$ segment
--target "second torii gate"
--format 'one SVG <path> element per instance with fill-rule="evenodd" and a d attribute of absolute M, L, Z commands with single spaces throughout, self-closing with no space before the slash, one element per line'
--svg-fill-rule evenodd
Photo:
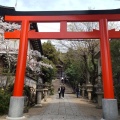
<path fill-rule="evenodd" d="M 24 103 L 23 92 L 24 80 L 26 65 L 27 52 L 28 44 L 28 40 L 36 38 L 36 39 L 40 38 L 41 39 L 100 39 L 101 62 L 102 66 L 102 76 L 103 82 L 104 98 L 102 102 L 103 102 L 103 117 L 107 120 L 107 119 L 112 120 L 117 120 L 118 114 L 117 101 L 114 97 L 113 81 L 111 63 L 109 40 L 111 38 L 120 38 L 120 32 L 118 31 L 112 30 L 108 30 L 108 21 L 116 21 L 120 20 L 120 14 L 90 14 L 86 15 L 77 14 L 69 15 L 65 14 L 67 15 L 41 15 L 21 16 L 23 15 L 17 16 L 5 16 L 5 20 L 11 22 L 21 22 L 21 31 L 16 30 L 13 32 L 5 32 L 5 38 L 11 38 L 13 39 L 20 38 L 19 51 L 17 65 L 16 76 L 15 80 L 13 96 L 11 97 L 8 118 L 22 118 L 23 116 L 23 107 Z M 68 32 L 67 29 L 67 22 L 99 22 L 99 30 L 94 30 L 91 32 Z M 60 24 L 60 32 L 35 32 L 34 30 L 30 30 L 29 25 L 33 22 L 59 22 Z"/>

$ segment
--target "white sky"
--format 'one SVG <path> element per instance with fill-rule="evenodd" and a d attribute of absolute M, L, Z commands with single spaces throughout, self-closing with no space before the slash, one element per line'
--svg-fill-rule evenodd
<path fill-rule="evenodd" d="M 73 10 L 88 10 L 89 8 L 97 10 L 104 9 L 119 9 L 120 7 L 120 0 L 0 0 L 0 5 L 5 6 L 15 7 L 16 11 L 56 11 Z M 39 31 L 59 31 L 59 24 L 42 24 L 40 25 L 40 24 L 38 25 Z"/>
<path fill-rule="evenodd" d="M 7 6 L 15 7 L 16 1 L 17 1 L 17 3 L 16 10 L 19 11 L 43 11 L 64 10 L 86 10 L 90 7 L 96 9 L 116 9 L 120 8 L 120 0 L 5 0 L 0 0 L 0 5 Z"/>
<path fill-rule="evenodd" d="M 69 10 L 88 10 L 88 8 L 94 9 L 98 10 L 96 9 L 119 9 L 120 7 L 120 0 L 0 0 L 0 5 L 5 6 L 15 7 L 16 11 L 52 11 L 56 10 L 60 11 Z M 59 24 L 42 24 L 40 25 L 39 23 L 39 30 L 44 32 L 47 31 L 47 32 L 50 31 L 59 31 Z"/>

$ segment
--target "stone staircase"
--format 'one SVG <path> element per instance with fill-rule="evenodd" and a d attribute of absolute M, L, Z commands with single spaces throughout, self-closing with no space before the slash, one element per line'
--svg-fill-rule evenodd
<path fill-rule="evenodd" d="M 59 86 L 63 84 L 63 83 L 61 83 L 60 79 L 56 79 L 52 81 L 53 86 L 54 84 L 54 90 L 56 94 L 58 91 Z M 73 92 L 73 90 L 69 85 L 65 84 L 64 85 L 66 89 L 65 92 L 65 94 L 72 94 Z"/>

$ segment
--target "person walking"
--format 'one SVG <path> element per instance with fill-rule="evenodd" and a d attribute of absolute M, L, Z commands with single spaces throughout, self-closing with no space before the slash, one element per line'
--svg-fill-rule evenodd
<path fill-rule="evenodd" d="M 61 83 L 64 83 L 64 78 L 62 77 L 61 79 Z"/>
<path fill-rule="evenodd" d="M 61 84 L 58 89 L 59 99 L 61 98 L 62 89 Z"/>
<path fill-rule="evenodd" d="M 77 99 L 80 95 L 80 90 L 78 86 L 76 88 L 76 93 Z"/>
<path fill-rule="evenodd" d="M 65 88 L 64 84 L 61 88 L 62 98 L 64 98 Z"/>

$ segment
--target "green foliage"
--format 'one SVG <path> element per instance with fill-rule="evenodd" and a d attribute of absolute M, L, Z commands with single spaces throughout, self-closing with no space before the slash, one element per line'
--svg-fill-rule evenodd
<path fill-rule="evenodd" d="M 88 42 L 86 41 L 85 43 L 81 42 L 79 42 L 79 45 L 75 48 L 77 49 L 72 49 L 70 48 L 66 54 L 63 55 L 65 56 L 63 60 L 65 67 L 65 72 L 67 76 L 68 77 L 70 82 L 73 86 L 79 83 L 82 84 L 87 82 L 88 81 L 88 77 L 87 77 L 89 73 L 90 78 L 89 76 L 89 78 L 90 82 L 94 85 L 95 84 L 95 80 L 98 75 L 97 72 L 97 60 L 95 60 L 95 53 L 96 55 L 95 49 L 98 44 L 99 44 L 98 41 Z"/>
<path fill-rule="evenodd" d="M 78 57 L 76 58 L 75 54 L 76 51 L 72 49 L 69 49 L 68 52 L 63 54 L 64 58 L 63 56 L 62 60 L 64 63 L 65 69 L 69 67 L 74 61 L 75 63 L 75 57 L 76 59 L 76 60 L 80 57 Z"/>
<path fill-rule="evenodd" d="M 67 62 L 66 67 L 65 73 L 69 79 L 69 81 L 72 87 L 74 88 L 78 83 L 82 83 L 83 81 L 84 73 L 83 72 L 84 70 L 83 63 L 82 63 L 80 58 L 75 56 L 74 57 L 74 52 L 76 51 L 73 51 L 69 50 L 72 52 L 68 53 L 67 53 L 66 57 L 66 61 L 64 62 Z"/>
<path fill-rule="evenodd" d="M 8 111 L 10 98 L 11 94 L 4 90 L 0 89 L 0 114 L 6 114 Z"/>
<path fill-rule="evenodd" d="M 28 97 L 29 99 L 30 97 L 30 87 L 26 85 L 24 87 L 24 95 Z"/>
<path fill-rule="evenodd" d="M 45 82 L 47 82 L 51 83 L 52 79 L 53 79 L 56 73 L 56 68 L 52 61 L 51 61 L 47 59 L 43 59 L 43 61 L 44 63 L 51 64 L 53 68 L 47 68 L 42 66 L 41 70 L 44 75 L 42 76 Z"/>
<path fill-rule="evenodd" d="M 110 43 L 112 60 L 112 67 L 114 80 L 114 84 L 115 96 L 118 102 L 118 106 L 120 109 L 120 40 L 114 40 L 116 39 L 112 40 L 111 39 Z"/>
<path fill-rule="evenodd" d="M 75 79 L 76 74 L 77 75 L 75 70 L 75 66 L 74 66 L 71 64 L 66 70 L 65 72 L 66 74 L 71 80 Z"/>
<path fill-rule="evenodd" d="M 72 80 L 74 79 L 77 83 L 82 82 L 83 78 L 82 80 L 82 72 L 81 71 L 82 69 L 80 65 L 80 62 L 76 63 L 74 63 L 69 66 L 66 70 L 65 72 L 68 77 Z"/>
<path fill-rule="evenodd" d="M 120 40 L 111 40 L 110 45 L 111 49 L 112 63 L 113 72 L 114 78 L 118 79 L 120 75 L 120 63 L 119 65 L 120 61 Z"/>
<path fill-rule="evenodd" d="M 120 107 L 120 84 L 114 86 L 115 92 L 115 96 L 117 100 L 119 109 Z"/>
<path fill-rule="evenodd" d="M 50 91 L 50 95 L 54 95 L 54 87 L 51 87 Z"/>
<path fill-rule="evenodd" d="M 52 45 L 50 41 L 43 43 L 42 46 L 43 51 L 44 55 L 45 56 L 55 64 L 59 63 L 58 62 L 58 59 L 59 53 L 54 46 L 55 45 Z"/>
<path fill-rule="evenodd" d="M 26 85 L 25 84 L 24 89 L 25 103 L 25 110 L 24 108 L 25 111 L 23 112 L 27 112 L 29 108 L 35 104 L 35 96 L 33 96 L 33 92 L 31 92 L 35 89 L 31 87 Z M 32 90 L 31 91 L 31 89 L 32 89 Z"/>

